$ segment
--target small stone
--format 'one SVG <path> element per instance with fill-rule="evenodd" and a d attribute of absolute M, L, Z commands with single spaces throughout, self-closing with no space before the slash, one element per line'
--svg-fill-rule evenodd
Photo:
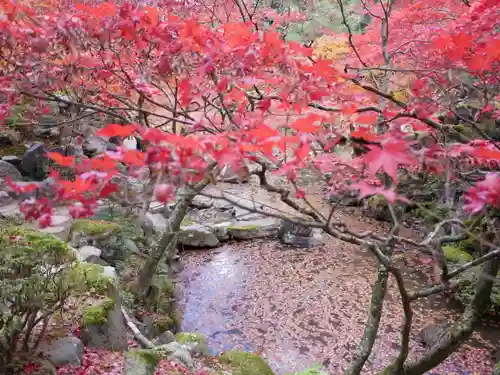
<path fill-rule="evenodd" d="M 79 366 L 82 364 L 82 360 L 84 351 L 84 346 L 80 339 L 76 337 L 66 337 L 57 340 L 43 351 L 46 358 L 56 367 L 60 367 L 66 365 Z"/>

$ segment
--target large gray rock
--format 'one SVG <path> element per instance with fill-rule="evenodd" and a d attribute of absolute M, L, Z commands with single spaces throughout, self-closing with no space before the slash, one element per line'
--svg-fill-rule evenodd
<path fill-rule="evenodd" d="M 18 169 L 12 164 L 6 161 L 2 160 L 0 160 L 0 179 L 4 179 L 8 177 L 15 181 L 18 181 L 22 179 L 22 176 Z"/>
<path fill-rule="evenodd" d="M 47 167 L 49 163 L 48 159 L 45 156 L 45 149 L 43 143 L 35 143 L 27 150 L 22 159 L 20 168 L 23 175 L 29 178 L 40 181 L 46 177 L 47 171 Z"/>
<path fill-rule="evenodd" d="M 152 349 L 132 349 L 125 353 L 125 375 L 153 375 L 158 363 L 162 358 L 166 357 L 170 360 L 178 363 L 190 369 L 194 368 L 194 363 L 188 348 L 185 346 L 176 342 L 172 342 L 168 344 L 159 346 Z"/>
<path fill-rule="evenodd" d="M 81 336 L 84 344 L 91 348 L 104 349 L 114 351 L 122 351 L 128 349 L 127 330 L 121 310 L 119 302 L 116 302 L 114 306 L 107 312 L 107 318 L 105 323 L 101 324 L 89 324 L 81 329 Z M 103 267 L 106 268 L 113 268 L 111 267 Z"/>
<path fill-rule="evenodd" d="M 67 365 L 77 366 L 81 366 L 84 352 L 84 347 L 82 342 L 79 338 L 75 337 L 66 337 L 59 339 L 52 344 L 45 348 L 43 351 L 44 356 L 56 367 L 59 367 Z"/>
<path fill-rule="evenodd" d="M 193 224 L 186 226 L 182 226 L 179 235 L 179 242 L 184 245 L 190 247 L 198 247 L 202 248 L 211 247 L 215 247 L 219 245 L 219 239 L 211 228 L 198 224 Z"/>
<path fill-rule="evenodd" d="M 256 220 L 240 221 L 236 222 L 227 227 L 227 232 L 231 238 L 245 240 L 258 238 L 277 237 L 280 226 L 280 221 L 272 218 L 265 218 Z"/>

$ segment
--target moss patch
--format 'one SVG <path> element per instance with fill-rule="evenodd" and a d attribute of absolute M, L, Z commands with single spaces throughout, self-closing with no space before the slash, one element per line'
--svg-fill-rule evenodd
<path fill-rule="evenodd" d="M 105 324 L 107 322 L 107 318 L 110 310 L 114 307 L 116 303 L 114 299 L 108 298 L 97 304 L 88 307 L 84 309 L 83 316 L 83 324 L 84 326 Z"/>
<path fill-rule="evenodd" d="M 446 245 L 442 247 L 442 249 L 445 257 L 448 261 L 460 263 L 465 263 L 473 260 L 474 258 L 466 251 L 461 247 L 457 245 Z"/>
<path fill-rule="evenodd" d="M 149 367 L 154 369 L 163 356 L 163 352 L 158 350 L 152 349 L 132 349 L 127 352 L 127 356 L 133 357 L 138 361 L 145 363 Z"/>
<path fill-rule="evenodd" d="M 239 226 L 234 225 L 232 226 L 228 226 L 227 229 L 230 230 L 255 230 L 260 228 L 255 225 Z"/>
<path fill-rule="evenodd" d="M 71 281 L 81 292 L 86 291 L 90 291 L 101 296 L 107 296 L 114 288 L 114 280 L 110 277 L 104 276 L 104 267 L 100 265 L 83 262 L 79 262 L 73 269 L 71 275 Z"/>
<path fill-rule="evenodd" d="M 189 219 L 185 219 L 181 222 L 181 226 L 189 226 L 195 224 L 195 221 Z"/>
<path fill-rule="evenodd" d="M 255 354 L 243 352 L 233 351 L 228 351 L 221 355 L 220 360 L 224 363 L 228 364 L 231 368 L 233 372 L 233 375 L 274 375 L 273 372 L 265 360 Z"/>
<path fill-rule="evenodd" d="M 74 222 L 72 226 L 72 231 L 82 233 L 91 236 L 96 236 L 106 234 L 118 233 L 120 231 L 120 227 L 118 224 L 102 220 L 79 219 Z"/>
<path fill-rule="evenodd" d="M 440 222 L 446 218 L 449 212 L 448 208 L 443 206 L 439 206 L 434 202 L 426 202 L 419 204 L 421 205 L 411 212 L 417 217 L 423 219 L 425 223 L 430 225 L 435 224 Z"/>
<path fill-rule="evenodd" d="M 206 339 L 204 335 L 198 333 L 180 332 L 176 334 L 176 339 L 179 343 L 183 344 L 194 343 L 201 345 L 206 345 Z"/>

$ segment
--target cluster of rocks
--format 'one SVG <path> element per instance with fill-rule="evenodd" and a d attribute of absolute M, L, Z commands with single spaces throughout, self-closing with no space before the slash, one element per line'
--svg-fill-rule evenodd
<path fill-rule="evenodd" d="M 322 245 L 322 239 L 320 231 L 311 229 L 305 230 L 293 224 L 242 208 L 224 200 L 208 198 L 203 196 L 197 196 L 193 201 L 185 220 L 182 222 L 178 239 L 180 244 L 187 248 L 214 248 L 230 240 L 244 240 L 268 238 L 279 238 L 285 244 L 297 247 L 307 248 Z M 147 213 L 145 223 L 146 231 L 162 232 L 166 229 L 169 216 L 173 208 L 160 203 L 151 205 L 151 210 Z"/>
<path fill-rule="evenodd" d="M 156 363 L 151 363 L 152 358 L 156 361 L 164 358 L 177 363 L 189 369 L 194 368 L 194 362 L 193 357 L 206 353 L 206 345 L 203 337 L 197 334 L 181 333 L 175 335 L 167 331 L 154 341 L 154 347 L 145 349 L 128 348 L 125 334 L 125 341 L 111 345 L 106 342 L 99 344 L 95 341 L 90 340 L 86 337 L 69 336 L 60 338 L 50 343 L 45 343 L 41 348 L 42 355 L 47 360 L 54 370 L 68 365 L 78 367 L 82 366 L 84 361 L 84 347 L 96 349 L 103 349 L 115 351 L 124 351 L 125 361 L 125 375 L 138 375 L 142 374 L 147 375 L 153 374 Z M 116 345 L 121 343 L 121 347 Z"/>
<path fill-rule="evenodd" d="M 89 245 L 79 247 L 70 247 L 79 261 L 75 267 L 85 274 L 86 283 L 92 288 L 96 289 L 90 304 L 83 308 L 83 315 L 79 337 L 71 336 L 60 338 L 53 342 L 44 344 L 41 349 L 45 358 L 56 368 L 68 365 L 79 366 L 83 363 L 83 348 L 100 349 L 125 352 L 125 374 L 151 374 L 154 372 L 142 372 L 149 363 L 143 359 L 153 355 L 167 358 L 189 368 L 193 368 L 193 356 L 205 351 L 204 341 L 197 335 L 185 333 L 173 334 L 166 325 L 162 325 L 147 316 L 139 321 L 130 319 L 123 309 L 118 273 L 115 267 L 108 265 L 102 258 L 104 252 L 100 248 Z M 69 237 L 72 244 L 76 246 L 80 241 L 93 237 L 101 241 L 108 240 L 114 235 L 112 228 L 106 233 L 100 229 L 92 228 L 93 234 L 75 227 L 74 222 Z M 141 350 L 129 348 L 129 338 L 128 334 L 130 325 L 134 325 L 152 344 L 145 353 Z M 98 289 L 92 285 L 99 285 Z"/>

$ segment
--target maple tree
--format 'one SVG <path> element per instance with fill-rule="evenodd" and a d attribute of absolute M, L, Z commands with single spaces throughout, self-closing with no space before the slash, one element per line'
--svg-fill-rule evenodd
<path fill-rule="evenodd" d="M 496 0 L 362 1 L 355 11 L 372 19 L 361 33 L 355 33 L 342 0 L 336 1 L 344 33 L 335 34 L 333 52 L 285 39 L 281 31 L 302 18 L 292 12 L 283 13 L 242 0 L 230 2 L 166 2 L 158 6 L 107 3 L 66 5 L 55 1 L 42 4 L 4 1 L 0 22 L 1 77 L 0 82 L 0 116 L 6 120 L 16 104 L 29 102 L 33 107 L 33 119 L 51 102 L 74 107 L 73 118 L 58 125 L 70 129 L 77 120 L 99 114 L 107 124 L 95 134 L 107 138 L 135 135 L 143 139 L 144 151 L 122 147 L 91 157 L 50 153 L 46 156 L 62 167 L 73 169 L 76 175 L 72 180 L 64 179 L 58 171 L 51 171 L 55 199 L 43 197 L 22 202 L 21 209 L 27 219 L 37 220 L 42 227 L 50 225 L 55 202 L 68 204 L 73 218 L 92 216 L 102 199 L 116 199 L 122 193 L 118 179 L 127 175 L 146 181 L 145 193 L 164 203 L 178 199 L 168 230 L 162 237 L 139 278 L 138 289 L 144 293 L 159 261 L 175 246 L 177 232 L 190 201 L 215 179 L 225 165 L 240 175 L 257 174 L 262 187 L 280 195 L 282 200 L 303 215 L 304 219 L 283 218 L 301 225 L 320 228 L 332 236 L 368 248 L 379 261 L 379 276 L 374 288 L 370 315 L 363 340 L 346 374 L 359 374 L 369 356 L 376 338 L 389 273 L 397 281 L 405 313 L 405 324 L 401 332 L 401 351 L 386 373 L 421 374 L 437 365 L 468 337 L 487 306 L 493 282 L 492 277 L 479 279 L 474 297 L 460 319 L 426 355 L 415 361 L 407 361 L 412 318 L 412 301 L 450 289 L 457 283 L 452 279 L 471 267 L 483 264 L 483 274 L 494 277 L 500 265 L 498 243 L 488 241 L 488 253 L 449 272 L 440 246 L 475 234 L 465 223 L 468 214 L 491 219 L 495 229 L 499 226 L 493 209 L 500 207 L 499 142 L 482 124 L 498 120 L 500 45 L 497 22 L 500 6 Z M 463 195 L 462 216 L 440 220 L 422 243 L 397 235 L 400 222 L 393 205 L 413 199 L 400 189 L 403 174 L 431 174 L 446 181 L 446 186 L 463 180 L 470 184 Z M 380 194 L 387 200 L 394 228 L 386 236 L 356 231 L 333 219 L 333 211 L 328 216 L 308 207 L 306 193 L 295 184 L 303 168 L 313 168 L 324 177 L 330 193 L 355 194 L 362 198 Z M 391 258 L 394 247 L 407 243 L 434 254 L 439 274 L 436 284 L 419 291 L 407 292 L 401 272 Z M 266 173 L 271 172 L 286 177 L 294 191 L 270 185 Z M 9 181 L 9 187 L 20 194 L 38 188 L 38 184 L 22 185 Z M 349 145 L 355 150 L 351 158 L 335 152 Z M 223 193 L 222 197 L 237 205 L 242 204 Z M 451 225 L 452 235 L 443 234 L 441 230 Z M 475 107 L 466 113 L 464 103 Z M 456 200 L 446 191 L 447 202 Z"/>

